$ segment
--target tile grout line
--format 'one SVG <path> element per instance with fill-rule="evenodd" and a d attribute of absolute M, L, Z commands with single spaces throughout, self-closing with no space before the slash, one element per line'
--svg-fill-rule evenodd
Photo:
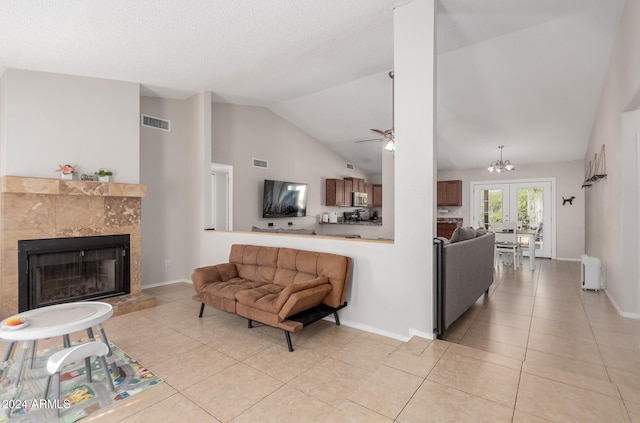
<path fill-rule="evenodd" d="M 534 298 L 531 312 L 531 316 L 529 322 L 529 326 L 527 336 L 527 341 L 525 345 L 524 352 L 524 356 L 521 364 L 520 371 L 518 377 L 518 382 L 514 402 L 512 418 L 512 423 L 515 421 L 516 412 L 520 387 L 521 385 L 524 366 L 527 356 L 529 340 L 531 335 L 531 330 L 535 305 L 537 294 L 539 280 L 542 266 L 542 262 L 538 261 L 534 275 L 535 285 Z"/>
<path fill-rule="evenodd" d="M 614 386 L 621 404 L 622 409 L 629 421 L 633 421 L 626 403 L 622 396 L 618 384 L 613 381 L 609 373 L 609 370 L 601 351 L 600 344 L 593 329 L 592 321 L 587 309 L 584 298 L 581 294 L 581 287 L 578 285 L 580 301 L 584 312 L 588 321 L 590 330 L 595 342 L 598 353 L 602 362 L 608 381 Z"/>

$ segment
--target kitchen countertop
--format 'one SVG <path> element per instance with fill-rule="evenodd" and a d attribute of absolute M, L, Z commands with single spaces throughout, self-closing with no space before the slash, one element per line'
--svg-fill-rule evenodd
<path fill-rule="evenodd" d="M 463 218 L 459 217 L 450 217 L 446 218 L 437 218 L 437 223 L 460 223 L 460 225 L 463 221 Z"/>

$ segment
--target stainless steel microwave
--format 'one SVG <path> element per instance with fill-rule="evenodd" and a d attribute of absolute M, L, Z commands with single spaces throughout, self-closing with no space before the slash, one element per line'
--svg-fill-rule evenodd
<path fill-rule="evenodd" d="M 360 207 L 367 206 L 368 202 L 368 195 L 367 193 L 359 192 L 353 192 L 352 195 L 352 206 L 356 207 Z"/>

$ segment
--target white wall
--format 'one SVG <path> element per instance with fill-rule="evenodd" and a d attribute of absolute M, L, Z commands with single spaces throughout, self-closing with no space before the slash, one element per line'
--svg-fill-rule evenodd
<path fill-rule="evenodd" d="M 498 182 L 508 180 L 556 177 L 556 190 L 553 194 L 556 202 L 556 258 L 561 259 L 570 259 L 577 260 L 585 251 L 585 192 L 581 187 L 584 177 L 583 161 L 573 161 L 571 162 L 553 162 L 544 164 L 528 165 L 516 165 L 516 170 L 501 174 L 489 172 L 485 168 L 457 170 L 444 170 L 438 171 L 438 180 L 463 180 L 462 207 L 441 207 L 445 209 L 450 209 L 450 213 L 439 213 L 438 217 L 446 218 L 451 217 L 462 217 L 464 226 L 478 226 L 469 220 L 471 214 L 470 203 L 470 183 L 486 181 Z M 573 205 L 562 205 L 562 197 L 568 198 L 572 196 L 576 197 L 573 201 Z"/>
<path fill-rule="evenodd" d="M 210 227 L 210 209 L 204 205 L 210 204 L 211 192 L 210 174 L 211 170 L 212 108 L 211 92 L 204 92 L 186 99 L 187 113 L 187 128 L 185 140 L 186 147 L 184 151 L 185 176 L 187 183 L 184 198 L 187 211 L 184 218 L 186 223 L 185 238 L 185 248 L 186 254 L 185 263 L 188 277 L 194 269 L 202 265 L 202 256 L 207 256 L 210 249 L 207 243 L 204 228 Z"/>
<path fill-rule="evenodd" d="M 356 233 L 367 238 L 393 238 L 393 226 L 385 224 L 381 227 L 322 225 L 318 223 L 323 212 L 336 211 L 341 214 L 354 208 L 325 207 L 325 182 L 327 178 L 360 177 L 372 183 L 373 179 L 359 170 L 346 169 L 346 160 L 297 127 L 264 107 L 248 106 L 214 103 L 212 107 L 212 162 L 232 165 L 234 170 L 234 230 L 251 231 L 252 226 L 268 229 L 268 223 L 274 223 L 274 228 L 289 228 L 287 222 L 294 222 L 293 229 L 313 229 L 319 234 L 327 235 L 334 234 Z M 279 219 L 262 219 L 263 183 L 265 179 L 307 183 L 309 187 L 306 217 Z M 251 165 L 254 158 L 268 161 L 269 169 L 256 168 Z M 384 208 L 377 212 L 384 218 Z"/>
<path fill-rule="evenodd" d="M 638 238 L 640 234 L 640 226 L 638 222 L 638 211 L 640 188 L 639 178 L 640 174 L 638 166 L 640 159 L 640 109 L 635 111 L 623 113 L 622 117 L 621 160 L 622 184 L 621 191 L 624 195 L 622 203 L 622 266 L 621 273 L 629 283 L 624 286 L 624 294 L 621 301 L 615 300 L 623 310 L 631 310 L 640 308 L 640 278 L 640 254 Z M 632 312 L 639 318 L 640 313 Z"/>
<path fill-rule="evenodd" d="M 415 333 L 432 338 L 432 242 L 435 226 L 434 220 L 435 162 L 433 137 L 434 131 L 434 31 L 435 11 L 434 0 L 417 0 L 409 4 L 396 8 L 394 13 L 396 89 L 396 127 L 398 148 L 395 154 L 395 243 L 384 243 L 308 237 L 290 237 L 234 232 L 203 231 L 193 212 L 186 221 L 200 231 L 200 244 L 193 240 L 188 254 L 197 254 L 198 264 L 202 266 L 226 261 L 231 243 L 247 243 L 272 246 L 282 246 L 350 255 L 354 260 L 353 278 L 347 295 L 348 307 L 341 311 L 341 320 L 345 324 L 405 340 Z M 420 210 L 421 218 L 416 221 L 415 210 Z M 214 143 L 213 161 L 221 161 L 216 156 Z M 416 195 L 417 186 L 421 191 Z"/>
<path fill-rule="evenodd" d="M 633 222 L 638 219 L 638 209 L 624 211 L 628 201 L 637 203 L 637 184 L 624 175 L 637 175 L 638 169 L 636 141 L 632 130 L 635 118 L 631 115 L 625 122 L 625 130 L 632 133 L 623 136 L 623 114 L 636 108 L 634 101 L 640 93 L 640 0 L 627 0 L 606 80 L 585 158 L 585 165 L 599 152 L 602 145 L 606 145 L 607 178 L 586 189 L 586 244 L 588 252 L 602 261 L 606 271 L 606 288 L 609 296 L 623 314 L 640 317 L 640 300 L 638 292 L 638 259 L 636 238 L 640 235 Z M 630 153 L 637 160 L 624 160 Z M 631 255 L 627 254 L 630 250 L 636 253 Z"/>
<path fill-rule="evenodd" d="M 139 133 L 139 85 L 134 83 L 23 70 L 7 69 L 3 75 L 3 95 L 7 106 L 3 110 L 3 125 L 4 137 L 0 167 L 5 175 L 53 178 L 58 177 L 55 171 L 59 164 L 77 164 L 80 173 L 92 173 L 100 168 L 114 170 L 114 181 L 138 184 L 140 178 Z"/>
<path fill-rule="evenodd" d="M 6 105 L 5 94 L 6 90 L 5 88 L 6 82 L 3 76 L 5 70 L 2 68 L 0 68 L 0 175 L 5 175 L 6 173 L 5 165 L 6 161 L 1 158 L 6 157 L 6 126 L 5 122 L 6 116 L 5 109 Z"/>
<path fill-rule="evenodd" d="M 141 113 L 171 120 L 171 132 L 141 127 L 140 137 L 141 160 L 140 164 L 141 182 L 147 186 L 147 195 L 142 201 L 142 286 L 184 279 L 185 259 L 185 233 L 186 227 L 185 218 L 188 204 L 181 198 L 190 179 L 184 177 L 185 164 L 182 152 L 186 145 L 186 102 L 182 100 L 163 99 L 152 97 L 141 97 L 140 102 Z M 168 267 L 164 263 L 169 260 Z"/>

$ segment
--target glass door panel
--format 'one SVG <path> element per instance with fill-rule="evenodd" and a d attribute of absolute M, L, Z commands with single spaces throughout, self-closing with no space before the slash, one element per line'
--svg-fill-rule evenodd
<path fill-rule="evenodd" d="M 476 216 L 478 217 L 477 224 L 486 228 L 490 227 L 491 223 L 501 223 L 509 220 L 509 197 L 510 193 L 508 187 L 487 185 L 476 186 L 475 205 L 477 211 Z"/>
<path fill-rule="evenodd" d="M 478 184 L 473 186 L 473 212 L 472 220 L 473 224 L 490 228 L 492 223 L 500 223 L 515 220 L 520 222 L 519 230 L 534 234 L 536 257 L 551 257 L 551 246 L 550 231 L 545 229 L 551 228 L 551 183 L 546 181 L 536 182 L 493 184 Z M 522 242 L 528 246 L 528 238 L 523 237 Z M 529 255 L 525 248 L 524 254 Z"/>
<path fill-rule="evenodd" d="M 534 240 L 536 252 L 536 257 L 551 257 L 550 231 L 544 229 L 550 228 L 551 216 L 551 186 L 550 182 L 533 182 L 531 183 L 520 183 L 510 184 L 511 198 L 510 208 L 517 211 L 517 220 L 522 224 L 522 231 L 534 234 Z M 522 242 L 528 245 L 527 239 L 523 237 Z M 545 232 L 549 235 L 545 238 Z M 529 253 L 525 250 L 525 255 Z"/>

